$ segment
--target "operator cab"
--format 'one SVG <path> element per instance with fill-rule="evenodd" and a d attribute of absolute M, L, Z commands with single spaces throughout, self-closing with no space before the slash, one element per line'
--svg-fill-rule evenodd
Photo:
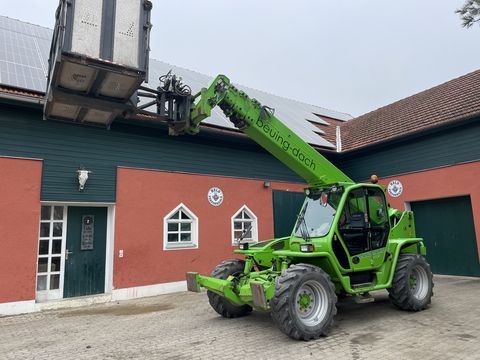
<path fill-rule="evenodd" d="M 384 261 L 387 241 L 390 229 L 390 224 L 388 214 L 388 208 L 383 189 L 376 185 L 349 185 L 341 186 L 337 185 L 321 188 L 308 188 L 305 192 L 307 196 L 297 221 L 293 235 L 308 241 L 332 234 L 332 248 L 341 267 L 347 270 L 359 271 L 375 269 Z"/>

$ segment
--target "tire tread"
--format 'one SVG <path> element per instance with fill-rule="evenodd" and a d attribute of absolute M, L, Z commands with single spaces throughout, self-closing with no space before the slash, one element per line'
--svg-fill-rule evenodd
<path fill-rule="evenodd" d="M 225 298 L 217 294 L 207 290 L 207 295 L 211 306 L 217 313 L 226 318 L 234 318 L 249 315 L 252 311 L 252 307 L 246 305 L 238 306 L 231 303 Z M 238 259 L 229 259 L 223 261 L 215 267 L 210 276 L 221 279 L 227 279 L 231 275 L 237 273 L 242 273 L 245 265 L 245 261 Z"/>
<path fill-rule="evenodd" d="M 433 295 L 433 276 L 429 265 L 422 255 L 411 253 L 401 253 L 398 259 L 391 288 L 388 291 L 391 302 L 400 309 L 410 311 L 417 311 L 424 310 L 431 302 L 431 298 Z M 410 267 L 413 262 L 421 262 L 425 267 L 431 286 L 427 295 L 428 298 L 426 302 L 420 304 L 412 295 L 409 287 Z"/>
<path fill-rule="evenodd" d="M 296 340 L 312 340 L 326 335 L 326 331 L 333 323 L 333 318 L 337 312 L 336 304 L 337 300 L 335 293 L 335 289 L 330 279 L 329 275 L 320 268 L 316 266 L 308 264 L 292 265 L 283 273 L 278 277 L 275 287 L 275 294 L 270 303 L 272 310 L 271 314 L 274 321 L 283 333 Z M 328 284 L 330 293 L 333 297 L 333 309 L 327 322 L 322 331 L 315 333 L 307 333 L 298 328 L 289 308 L 290 304 L 289 300 L 291 296 L 296 296 L 291 292 L 296 283 L 302 275 L 308 272 L 315 272 L 324 278 Z"/>

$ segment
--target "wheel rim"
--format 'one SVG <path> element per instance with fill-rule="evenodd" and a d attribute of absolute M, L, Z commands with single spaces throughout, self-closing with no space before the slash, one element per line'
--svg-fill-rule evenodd
<path fill-rule="evenodd" d="M 418 300 L 423 300 L 427 296 L 429 288 L 429 283 L 427 271 L 420 265 L 416 265 L 412 270 L 410 276 L 410 289 L 413 296 L 415 298 Z"/>
<path fill-rule="evenodd" d="M 329 303 L 327 291 L 316 281 L 310 280 L 302 284 L 302 285 L 298 290 L 296 296 L 296 302 L 295 307 L 298 318 L 304 325 L 311 326 L 319 325 L 324 318 L 327 312 Z"/>

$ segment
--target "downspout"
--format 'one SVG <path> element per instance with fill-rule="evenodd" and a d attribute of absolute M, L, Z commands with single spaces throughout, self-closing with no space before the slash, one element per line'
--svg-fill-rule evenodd
<path fill-rule="evenodd" d="M 341 132 L 340 126 L 336 126 L 336 150 L 339 154 L 342 150 Z"/>

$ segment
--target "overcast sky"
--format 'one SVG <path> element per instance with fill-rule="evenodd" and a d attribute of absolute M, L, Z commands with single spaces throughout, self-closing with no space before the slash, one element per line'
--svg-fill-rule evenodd
<path fill-rule="evenodd" d="M 379 0 L 237 0 L 155 0 L 152 21 L 154 26 L 151 41 L 152 57 L 173 64 L 213 76 L 219 73 L 227 74 L 234 82 L 327 108 L 359 115 L 456 77 L 480 68 L 480 26 L 464 29 L 455 11 L 465 0 L 403 0 L 399 1 Z M 0 14 L 52 28 L 57 0 L 0 0 Z"/>

